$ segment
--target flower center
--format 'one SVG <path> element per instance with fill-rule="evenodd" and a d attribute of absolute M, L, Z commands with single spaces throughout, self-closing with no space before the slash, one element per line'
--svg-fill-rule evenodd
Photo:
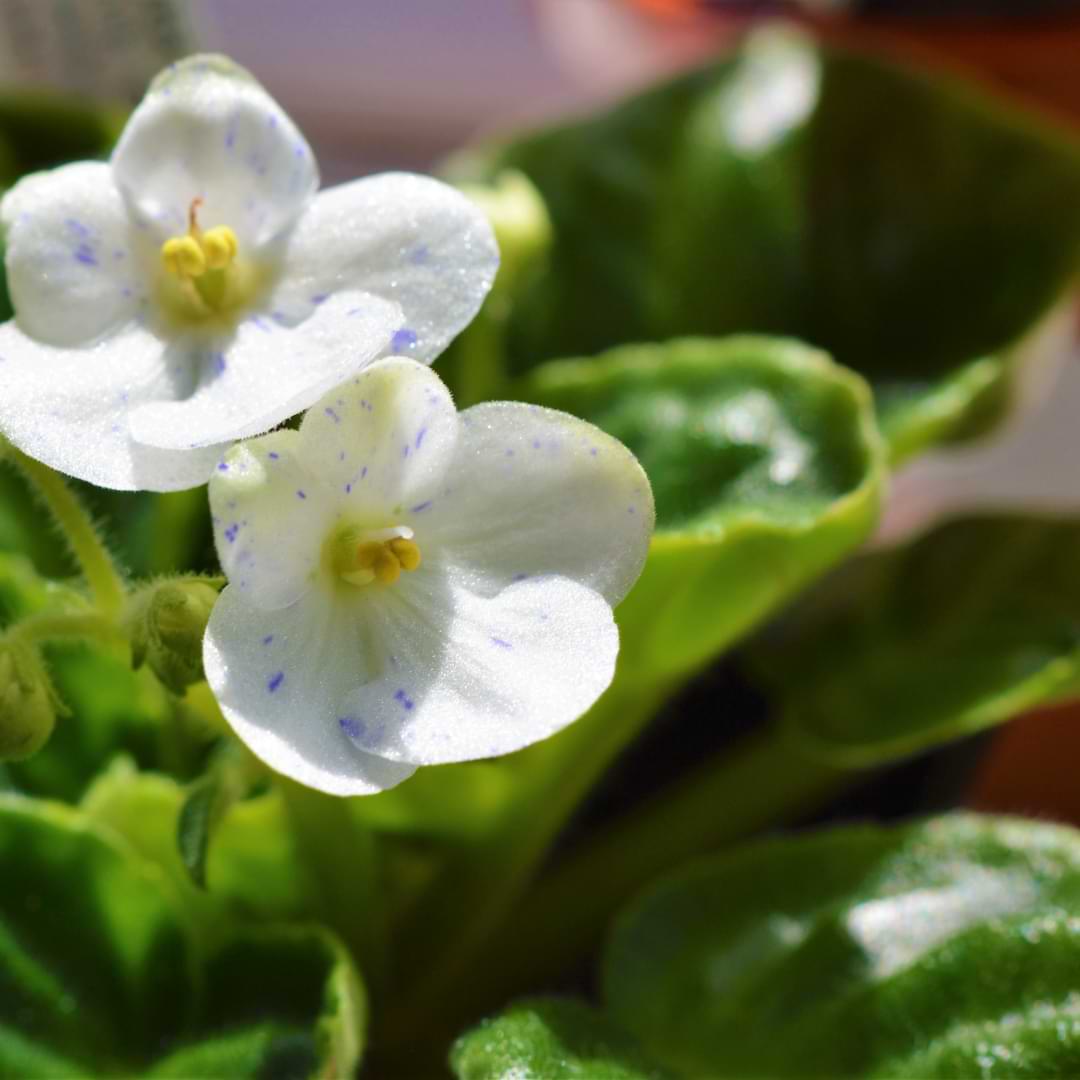
<path fill-rule="evenodd" d="M 238 240 L 234 231 L 226 225 L 218 225 L 203 232 L 198 222 L 198 210 L 203 200 L 196 197 L 189 208 L 189 226 L 187 234 L 172 237 L 164 243 L 161 249 L 161 258 L 166 271 L 178 281 L 196 307 L 216 312 L 222 309 L 236 290 Z"/>
<path fill-rule="evenodd" d="M 403 525 L 391 528 L 361 531 L 351 527 L 342 530 L 333 541 L 331 559 L 334 572 L 341 579 L 354 586 L 366 586 L 374 583 L 391 584 L 397 581 L 403 571 L 412 572 L 421 565 L 421 551 L 414 539 L 413 531 Z"/>

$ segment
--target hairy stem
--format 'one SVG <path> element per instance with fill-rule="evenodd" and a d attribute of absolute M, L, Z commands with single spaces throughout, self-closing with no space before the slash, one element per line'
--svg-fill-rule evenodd
<path fill-rule="evenodd" d="M 102 614 L 111 618 L 118 617 L 123 607 L 126 594 L 124 581 L 86 511 L 59 473 L 12 447 L 8 447 L 6 452 L 11 461 L 20 469 L 55 521 L 86 581 L 95 604 Z"/>

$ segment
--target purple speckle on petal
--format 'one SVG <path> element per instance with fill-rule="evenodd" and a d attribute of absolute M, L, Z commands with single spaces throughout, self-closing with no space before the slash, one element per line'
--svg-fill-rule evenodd
<path fill-rule="evenodd" d="M 285 676 L 283 671 L 279 671 L 270 678 L 267 684 L 267 690 L 271 693 L 276 692 L 283 682 Z"/>
<path fill-rule="evenodd" d="M 325 302 L 329 297 L 329 293 L 320 293 L 311 296 L 310 301 L 313 305 L 318 306 Z"/>
<path fill-rule="evenodd" d="M 432 506 L 432 500 L 427 500 L 410 508 L 410 512 L 415 513 L 423 512 Z"/>
<path fill-rule="evenodd" d="M 352 739 L 361 739 L 365 732 L 365 724 L 357 718 L 349 716 L 339 717 L 339 725 L 345 734 Z"/>
<path fill-rule="evenodd" d="M 538 440 L 532 440 L 532 447 L 535 449 L 539 449 L 541 446 L 541 442 Z"/>
<path fill-rule="evenodd" d="M 93 250 L 85 243 L 79 245 L 75 252 L 74 259 L 82 264 L 90 266 L 97 266 L 97 260 Z"/>
<path fill-rule="evenodd" d="M 411 711 L 414 707 L 415 703 L 406 693 L 404 689 L 398 689 L 394 695 L 394 700 L 400 703 L 403 708 L 407 711 Z"/>
<path fill-rule="evenodd" d="M 505 649 L 512 649 L 512 645 L 504 639 L 493 636 L 491 638 L 491 642 L 498 647 Z"/>
<path fill-rule="evenodd" d="M 225 354 L 219 351 L 214 354 L 213 361 L 214 371 L 220 375 L 226 370 L 226 360 L 224 355 Z"/>
<path fill-rule="evenodd" d="M 418 451 L 420 449 L 427 430 L 426 426 L 421 428 L 416 437 L 415 442 L 415 447 Z"/>
<path fill-rule="evenodd" d="M 224 534 L 227 540 L 230 544 L 235 542 L 240 527 L 238 523 L 234 523 L 224 530 Z"/>
<path fill-rule="evenodd" d="M 352 483 L 350 482 L 345 484 L 345 490 L 346 494 L 351 494 L 352 488 Z"/>
<path fill-rule="evenodd" d="M 398 330 L 394 333 L 391 343 L 391 348 L 395 350 L 400 350 L 413 347 L 417 344 L 418 338 L 416 332 L 410 328 L 405 327 Z"/>
<path fill-rule="evenodd" d="M 217 466 L 218 471 L 228 471 L 229 465 L 225 462 L 219 462 Z"/>
<path fill-rule="evenodd" d="M 530 576 L 526 573 L 516 573 L 511 579 L 512 582 L 519 582 L 527 579 Z"/>
<path fill-rule="evenodd" d="M 274 634 L 270 634 L 263 637 L 262 642 L 264 646 L 268 645 L 272 642 L 274 638 Z"/>
<path fill-rule="evenodd" d="M 340 417 L 334 409 L 330 407 L 326 407 L 324 410 L 324 414 L 333 420 L 335 424 L 340 423 Z"/>
<path fill-rule="evenodd" d="M 274 451 L 269 451 L 268 457 L 273 460 L 278 460 L 280 456 L 278 452 Z"/>
<path fill-rule="evenodd" d="M 368 473 L 368 468 L 365 464 L 362 469 L 360 475 L 360 479 L 364 479 Z"/>
<path fill-rule="evenodd" d="M 297 497 L 302 500 L 307 499 L 306 493 L 302 489 L 298 489 L 296 492 Z"/>

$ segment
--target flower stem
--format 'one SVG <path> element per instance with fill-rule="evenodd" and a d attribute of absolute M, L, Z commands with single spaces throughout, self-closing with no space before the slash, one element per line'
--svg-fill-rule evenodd
<path fill-rule="evenodd" d="M 277 780 L 295 836 L 298 855 L 307 868 L 315 888 L 320 909 L 317 913 L 340 937 L 353 956 L 369 988 L 375 989 L 383 978 L 385 967 L 385 911 L 381 903 L 377 846 L 373 834 L 357 824 L 351 813 L 348 800 L 318 792 L 279 775 Z"/>
<path fill-rule="evenodd" d="M 117 623 L 95 611 L 72 613 L 45 613 L 29 616 L 12 625 L 5 633 L 6 638 L 15 638 L 28 644 L 66 638 L 88 638 L 100 640 L 106 637 L 124 641 L 124 636 Z"/>
<path fill-rule="evenodd" d="M 613 915 L 635 893 L 659 875 L 691 859 L 747 837 L 765 827 L 793 821 L 863 775 L 802 756 L 776 729 L 750 738 L 730 754 L 709 761 L 621 819 L 591 836 L 541 880 L 488 947 L 490 957 L 513 956 L 513 965 L 482 965 L 480 971 L 485 984 L 476 989 L 486 1007 L 525 987 L 540 985 L 569 967 L 599 939 Z M 559 917 L 565 910 L 574 912 L 570 920 Z"/>
<path fill-rule="evenodd" d="M 81 503 L 58 473 L 9 445 L 7 452 L 10 459 L 22 472 L 51 514 L 85 578 L 94 602 L 104 616 L 117 617 L 123 607 L 126 592 L 123 580 L 102 540 Z"/>

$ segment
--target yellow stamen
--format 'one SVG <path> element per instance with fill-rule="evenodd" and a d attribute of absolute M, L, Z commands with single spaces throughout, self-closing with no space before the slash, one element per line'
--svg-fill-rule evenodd
<path fill-rule="evenodd" d="M 412 539 L 405 537 L 391 537 L 387 539 L 357 541 L 355 531 L 347 530 L 335 542 L 334 568 L 340 578 L 352 585 L 362 586 L 376 582 L 388 585 L 397 581 L 403 571 L 408 572 L 416 570 L 422 563 L 420 547 Z"/>
<path fill-rule="evenodd" d="M 162 261 L 169 272 L 182 279 L 199 279 L 209 271 L 225 269 L 232 263 L 238 253 L 238 242 L 235 232 L 228 226 L 220 225 L 203 232 L 198 223 L 197 213 L 203 199 L 195 198 L 189 209 L 189 226 L 187 234 L 170 238 L 163 245 L 161 251 Z"/>

